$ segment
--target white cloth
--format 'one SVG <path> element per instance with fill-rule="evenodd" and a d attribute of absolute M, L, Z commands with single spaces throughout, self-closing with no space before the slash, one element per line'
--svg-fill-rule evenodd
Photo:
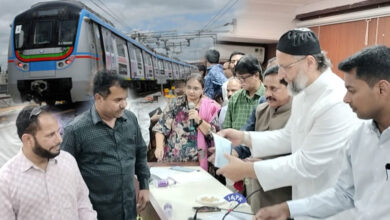
<path fill-rule="evenodd" d="M 230 78 L 225 82 L 223 83 L 222 88 L 222 92 L 223 102 L 222 106 L 227 106 L 228 102 L 227 90 L 227 86 L 229 79 L 232 79 Z"/>
<path fill-rule="evenodd" d="M 285 128 L 273 131 L 257 132 L 250 132 L 252 143 L 252 155 L 255 157 L 263 157 L 282 154 L 293 153 L 290 155 L 269 160 L 259 161 L 254 164 L 256 175 L 262 187 L 266 191 L 286 186 L 292 186 L 292 198 L 297 199 L 306 197 L 322 191 L 331 186 L 335 183 L 340 172 L 340 165 L 343 161 L 343 154 L 345 150 L 346 143 L 352 131 L 354 124 L 358 121 L 356 116 L 347 104 L 343 103 L 343 98 L 346 92 L 343 81 L 329 69 L 323 73 L 310 85 L 293 98 L 292 111 L 291 116 Z"/>
<path fill-rule="evenodd" d="M 222 126 L 224 122 L 226 115 L 226 111 L 227 113 L 228 106 L 226 105 L 227 106 L 223 106 L 221 109 L 218 117 L 220 129 L 222 129 Z"/>
<path fill-rule="evenodd" d="M 346 155 L 346 163 L 336 185 L 320 194 L 304 199 L 288 202 L 289 207 L 292 217 L 306 215 L 323 218 L 349 208 L 356 207 L 357 216 L 353 219 L 365 219 L 386 220 L 390 219 L 390 179 L 386 176 L 390 174 L 390 170 L 385 169 L 386 164 L 390 164 L 390 126 L 385 130 L 381 134 L 372 120 L 363 123 L 352 137 Z"/>

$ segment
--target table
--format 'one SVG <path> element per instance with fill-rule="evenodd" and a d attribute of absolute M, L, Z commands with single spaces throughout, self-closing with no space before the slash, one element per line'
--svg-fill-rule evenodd
<path fill-rule="evenodd" d="M 185 166 L 196 170 L 192 172 L 184 172 L 171 170 L 169 165 L 160 167 L 152 166 L 151 169 L 151 173 L 158 175 L 161 177 L 169 176 L 176 180 L 177 184 L 166 187 L 159 188 L 152 184 L 150 186 L 150 204 L 142 214 L 144 220 L 152 220 L 156 219 L 169 220 L 186 220 L 194 215 L 193 206 L 203 206 L 195 200 L 202 195 L 208 195 L 222 198 L 226 195 L 232 193 L 232 192 L 199 166 Z M 210 219 L 222 219 L 214 215 L 223 215 L 227 210 L 223 210 L 219 213 L 199 213 L 198 218 L 203 220 Z M 253 215 L 243 214 L 233 212 L 225 219 L 252 219 Z M 251 213 L 250 206 L 246 203 L 239 206 L 236 210 L 244 212 Z M 168 216 L 163 210 L 164 205 L 168 203 L 172 205 L 172 216 Z M 223 204 L 217 207 L 228 209 L 233 205 L 226 202 Z M 239 215 L 243 218 L 234 218 Z"/>

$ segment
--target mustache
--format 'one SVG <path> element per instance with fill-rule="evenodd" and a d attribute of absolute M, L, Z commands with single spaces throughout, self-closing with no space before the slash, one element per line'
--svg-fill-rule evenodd
<path fill-rule="evenodd" d="M 269 101 L 276 101 L 276 99 L 274 97 L 270 96 L 266 97 L 266 100 Z"/>
<path fill-rule="evenodd" d="M 56 148 L 56 147 L 60 147 L 61 143 L 60 143 L 56 145 L 55 145 L 50 148 L 50 150 Z"/>

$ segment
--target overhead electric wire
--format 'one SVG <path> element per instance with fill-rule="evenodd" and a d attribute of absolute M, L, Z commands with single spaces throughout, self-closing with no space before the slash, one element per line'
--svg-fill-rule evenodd
<path fill-rule="evenodd" d="M 120 14 L 120 17 L 119 17 L 115 14 L 117 13 L 113 11 L 104 3 L 105 2 L 101 0 L 97 0 L 109 11 L 110 11 L 112 16 L 114 16 L 123 22 L 123 20 L 126 20 L 126 18 L 121 12 L 121 11 L 116 12 Z M 125 24 L 126 27 L 126 24 L 124 23 L 121 24 Z"/>
<path fill-rule="evenodd" d="M 219 20 L 228 12 L 229 12 L 229 10 L 240 0 L 236 0 L 233 4 L 231 4 L 228 8 L 224 10 L 223 14 L 221 14 L 218 18 L 214 19 L 214 20 L 209 26 L 210 29 L 210 25 L 215 23 Z M 211 29 L 217 28 L 215 27 L 211 27 Z"/>
<path fill-rule="evenodd" d="M 126 27 L 126 24 L 124 23 L 122 23 L 122 21 L 113 15 L 107 10 L 102 7 L 98 4 L 92 0 L 89 0 L 89 1 L 105 13 L 121 24 L 124 27 Z"/>
<path fill-rule="evenodd" d="M 212 17 L 208 22 L 200 31 L 201 31 L 205 30 L 208 26 L 214 23 L 229 10 L 240 0 L 231 0 L 225 4 L 217 13 L 217 14 Z"/>
<path fill-rule="evenodd" d="M 217 14 L 214 15 L 208 22 L 201 30 L 203 30 L 217 17 L 229 4 L 233 1 L 235 0 L 231 0 L 225 4 L 217 13 Z"/>

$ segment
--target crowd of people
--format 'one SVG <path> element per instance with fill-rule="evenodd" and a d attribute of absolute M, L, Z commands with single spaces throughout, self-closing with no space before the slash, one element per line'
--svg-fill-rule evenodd
<path fill-rule="evenodd" d="M 212 48 L 205 53 L 203 73 L 192 73 L 185 82 L 178 82 L 177 98 L 170 100 L 165 109 L 151 116 L 151 140 L 147 141 L 154 146 L 152 154 L 157 162 L 195 162 L 225 184 L 225 178 L 235 182 L 234 186 L 240 192 L 248 195 L 254 193 L 249 200 L 255 219 L 270 220 L 327 218 L 332 219 L 390 219 L 390 182 L 388 178 L 390 167 L 390 48 L 383 46 L 375 46 L 364 49 L 341 62 L 337 67 L 345 73 L 344 81 L 332 71 L 330 62 L 323 50 L 315 33 L 307 29 L 293 29 L 283 34 L 278 41 L 275 58 L 270 59 L 264 71 L 255 56 L 234 51 L 225 63 L 220 63 L 220 53 Z M 103 71 L 96 74 L 93 83 L 94 102 L 90 109 L 77 117 L 64 127 L 64 135 L 54 114 L 44 107 L 27 105 L 19 114 L 16 121 L 17 133 L 23 144 L 21 151 L 0 169 L 0 219 L 84 219 L 115 220 L 134 219 L 145 207 L 149 201 L 149 184 L 150 174 L 147 157 L 151 150 L 143 140 L 136 116 L 126 109 L 127 89 L 124 79 L 117 75 Z M 217 133 L 233 142 L 232 153 L 226 156 L 229 164 L 217 170 L 213 165 L 215 148 L 212 134 Z"/>

